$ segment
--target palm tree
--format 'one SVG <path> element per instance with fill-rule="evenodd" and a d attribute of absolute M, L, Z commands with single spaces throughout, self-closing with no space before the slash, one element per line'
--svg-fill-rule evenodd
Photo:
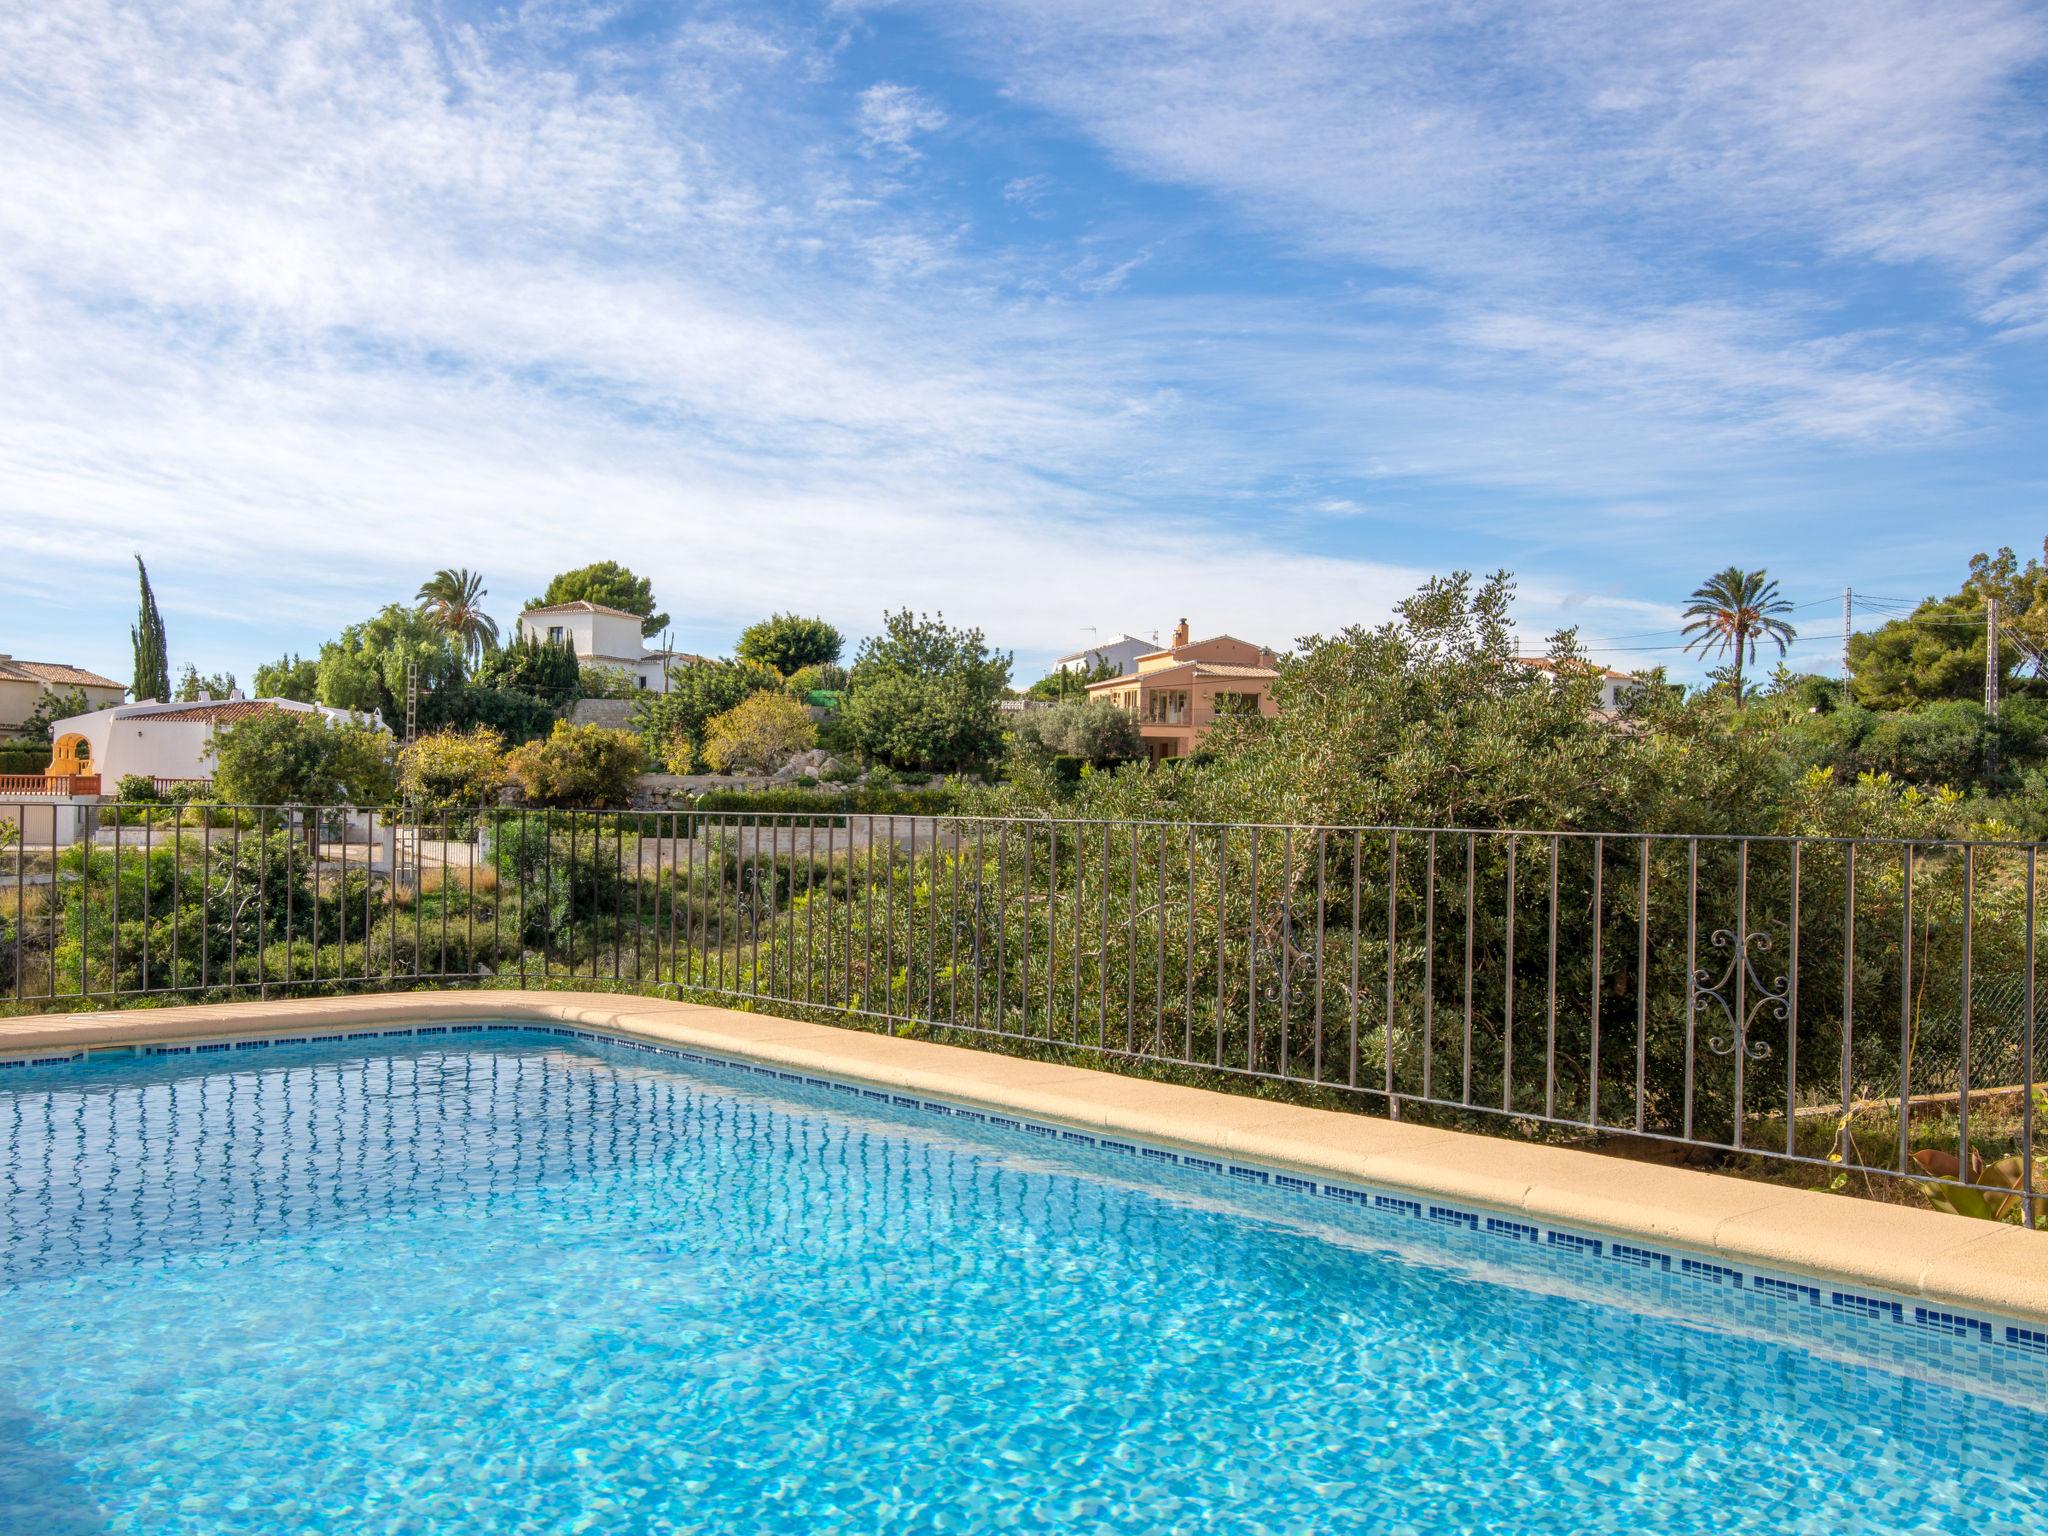
<path fill-rule="evenodd" d="M 472 663 L 485 653 L 497 649 L 499 634 L 497 623 L 482 611 L 479 603 L 486 594 L 482 576 L 465 569 L 441 569 L 418 589 L 419 604 L 437 625 L 460 643 L 465 661 Z"/>
<path fill-rule="evenodd" d="M 1730 655 L 1736 709 L 1743 705 L 1743 667 L 1745 659 L 1754 660 L 1759 639 L 1774 643 L 1782 657 L 1797 633 L 1781 615 L 1792 612 L 1792 605 L 1779 594 L 1777 583 L 1760 570 L 1746 572 L 1733 566 L 1708 579 L 1692 595 L 1692 603 L 1685 611 L 1686 650 Z"/>

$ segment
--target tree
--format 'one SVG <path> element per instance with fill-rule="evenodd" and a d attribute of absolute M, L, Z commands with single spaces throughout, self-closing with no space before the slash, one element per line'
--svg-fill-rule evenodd
<path fill-rule="evenodd" d="M 322 645 L 318 666 L 319 701 L 333 707 L 377 712 L 391 725 L 403 721 L 409 667 L 416 668 L 418 685 L 424 694 L 454 687 L 462 681 L 462 663 L 455 642 L 439 625 L 418 610 L 393 603 L 367 621 L 347 627 L 338 639 Z"/>
<path fill-rule="evenodd" d="M 477 726 L 467 732 L 441 731 L 422 736 L 401 750 L 398 757 L 399 794 L 407 805 L 435 811 L 477 807 L 492 802 L 510 780 L 503 735 L 487 726 Z"/>
<path fill-rule="evenodd" d="M 643 636 L 654 636 L 670 623 L 668 614 L 657 611 L 650 581 L 615 561 L 601 561 L 553 576 L 542 596 L 528 601 L 528 609 L 578 601 L 585 601 L 641 616 Z"/>
<path fill-rule="evenodd" d="M 188 663 L 180 677 L 173 696 L 178 702 L 196 702 L 203 698 L 219 700 L 228 698 L 236 689 L 237 681 L 231 672 L 208 675 L 201 675 L 196 666 Z"/>
<path fill-rule="evenodd" d="M 1135 718 L 1127 711 L 1106 701 L 1069 698 L 1048 709 L 1027 711 L 1018 720 L 1012 739 L 1012 752 L 1028 760 L 1046 764 L 1056 757 L 1074 757 L 1100 767 L 1144 756 L 1141 732 Z"/>
<path fill-rule="evenodd" d="M 1730 655 L 1735 706 L 1740 711 L 1744 702 L 1742 672 L 1745 659 L 1754 660 L 1759 639 L 1773 642 L 1782 656 L 1797 632 L 1782 616 L 1792 611 L 1792 605 L 1779 594 L 1777 583 L 1760 570 L 1746 572 L 1733 565 L 1696 588 L 1685 614 L 1686 650 Z"/>
<path fill-rule="evenodd" d="M 255 670 L 252 685 L 255 697 L 288 699 L 301 702 L 315 702 L 318 698 L 318 663 L 316 658 L 303 658 L 293 653 L 274 662 L 260 665 Z"/>
<path fill-rule="evenodd" d="M 2032 559 L 2022 568 L 2008 547 L 1989 555 L 1979 553 L 1970 560 L 1970 573 L 1957 593 L 1924 599 L 1905 618 L 1895 618 L 1876 629 L 1851 635 L 1848 651 L 1853 691 L 1860 702 L 1878 709 L 1907 709 L 1940 701 L 1982 698 L 1988 641 L 1986 608 L 1993 597 L 2000 603 L 2000 675 L 2003 680 L 2026 668 L 2038 679 L 2043 655 L 2048 655 L 2048 566 Z"/>
<path fill-rule="evenodd" d="M 768 667 L 785 679 L 803 668 L 837 662 L 845 645 L 840 631 L 821 618 L 779 613 L 748 626 L 740 635 L 735 650 L 741 660 Z"/>
<path fill-rule="evenodd" d="M 424 612 L 457 643 L 465 662 L 473 664 L 498 646 L 499 634 L 497 623 L 482 611 L 481 600 L 487 594 L 481 575 L 463 568 L 439 570 L 420 587 L 417 596 Z"/>
<path fill-rule="evenodd" d="M 55 722 L 91 712 L 93 706 L 81 689 L 74 688 L 69 690 L 50 689 L 40 694 L 17 733 L 27 739 L 45 741 L 53 739 Z"/>
<path fill-rule="evenodd" d="M 646 755 L 639 738 L 632 733 L 595 725 L 577 725 L 561 720 L 544 741 L 528 743 L 514 750 L 507 759 L 511 773 L 519 780 L 529 802 L 541 806 L 581 808 L 626 808 L 630 803 L 636 777 L 645 769 Z"/>
<path fill-rule="evenodd" d="M 131 628 L 134 672 L 131 693 L 135 700 L 169 701 L 171 693 L 166 632 L 143 561 L 136 555 L 140 584 L 140 609 L 137 624 Z"/>
<path fill-rule="evenodd" d="M 223 801 L 253 805 L 375 805 L 388 802 L 395 787 L 391 735 L 369 726 L 331 721 L 316 712 L 275 708 L 254 714 L 216 733 L 213 740 L 215 794 Z"/>
<path fill-rule="evenodd" d="M 997 706 L 1007 687 L 1012 655 L 989 650 L 981 630 L 948 627 L 941 615 L 926 617 L 905 610 L 885 616 L 883 632 L 864 641 L 850 675 L 850 693 L 843 711 L 846 739 L 861 754 L 895 768 L 953 772 L 987 763 L 1000 753 L 1002 734 Z"/>
<path fill-rule="evenodd" d="M 753 693 L 776 688 L 776 678 L 764 669 L 739 662 L 719 661 L 670 670 L 664 693 L 643 692 L 637 697 L 631 724 L 640 734 L 650 756 L 659 759 L 671 773 L 688 774 L 699 767 L 710 719 L 735 707 Z"/>
<path fill-rule="evenodd" d="M 816 745 L 816 727 L 807 709 L 783 693 L 756 692 L 732 709 L 712 718 L 707 725 L 703 756 L 715 772 L 772 772 L 797 754 Z"/>
<path fill-rule="evenodd" d="M 1122 675 L 1120 668 L 1099 651 L 1086 666 L 1058 669 L 1033 683 L 1024 693 L 1027 698 L 1044 701 L 1056 701 L 1085 695 L 1089 684 Z"/>
<path fill-rule="evenodd" d="M 475 670 L 473 681 L 483 686 L 520 692 L 559 708 L 569 706 L 580 694 L 581 669 L 572 646 L 565 641 L 558 644 L 535 635 L 522 634 L 485 657 Z"/>

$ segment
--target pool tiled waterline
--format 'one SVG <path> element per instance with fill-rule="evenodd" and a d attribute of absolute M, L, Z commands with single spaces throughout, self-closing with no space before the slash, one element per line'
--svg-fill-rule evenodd
<path fill-rule="evenodd" d="M 2025 1529 L 2048 1371 L 2022 1324 L 1443 1199 L 763 1061 L 572 1024 L 450 1019 L 261 1038 L 160 1040 L 139 1054 L 10 1071 L 0 1092 L 17 1152 L 4 1276 L 18 1342 L 0 1376 L 11 1403 L 0 1530 L 326 1530 L 1433 1530 L 1770 1529 Z"/>
<path fill-rule="evenodd" d="M 2048 1321 L 2032 1326 L 1992 1316 L 1976 1316 L 1893 1297 L 1868 1295 L 1839 1283 L 1817 1285 L 1786 1275 L 1753 1271 L 1567 1227 L 1547 1226 L 1349 1183 L 1305 1178 L 1276 1168 L 1088 1133 L 1063 1124 L 802 1073 L 728 1054 L 668 1046 L 614 1030 L 512 1020 L 339 1030 L 133 1046 L 134 1055 L 145 1058 L 203 1057 L 329 1045 L 487 1035 L 526 1035 L 603 1046 L 631 1053 L 799 1084 L 873 1102 L 1065 1143 L 1327 1200 L 1543 1248 L 1574 1258 L 1600 1260 L 1837 1312 L 1852 1323 L 1917 1328 L 2048 1359 Z M 71 1052 L 0 1058 L 0 1069 L 66 1067 L 119 1058 L 80 1049 Z M 1999 1356 L 1984 1360 L 1995 1378 Z"/>

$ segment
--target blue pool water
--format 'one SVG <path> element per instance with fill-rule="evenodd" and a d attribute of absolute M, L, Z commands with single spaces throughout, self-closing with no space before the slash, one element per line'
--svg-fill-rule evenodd
<path fill-rule="evenodd" d="M 2048 1361 L 1993 1319 L 1929 1327 L 1908 1302 L 1767 1290 L 1649 1249 L 1614 1254 L 1395 1200 L 1385 1206 L 952 1115 L 781 1077 L 510 1031 L 20 1070 L 0 1081 L 0 1531 L 30 1533 L 788 1533 L 839 1532 L 1366 1533 L 2008 1533 L 2048 1530 L 2040 1473 L 2048 1447 Z"/>

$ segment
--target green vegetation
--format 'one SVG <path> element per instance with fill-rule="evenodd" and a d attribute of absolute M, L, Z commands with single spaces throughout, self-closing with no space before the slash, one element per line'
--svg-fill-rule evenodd
<path fill-rule="evenodd" d="M 398 752 L 398 793 L 406 806 L 432 812 L 474 808 L 492 803 L 512 778 L 505 751 L 505 738 L 500 732 L 481 724 L 466 732 L 442 731 L 422 736 Z"/>
<path fill-rule="evenodd" d="M 669 615 L 658 611 L 650 582 L 616 561 L 601 561 L 553 576 L 542 595 L 527 602 L 528 609 L 578 601 L 584 601 L 641 616 L 643 636 L 657 635 L 669 622 Z"/>
<path fill-rule="evenodd" d="M 537 636 L 521 635 L 486 655 L 475 670 L 473 680 L 479 686 L 497 690 L 517 692 L 553 705 L 576 699 L 581 692 L 581 669 L 572 647 L 566 642 L 556 643 Z"/>
<path fill-rule="evenodd" d="M 779 613 L 748 626 L 740 635 L 735 650 L 740 660 L 771 669 L 785 679 L 806 668 L 819 667 L 838 662 L 845 642 L 838 629 L 820 618 Z"/>
<path fill-rule="evenodd" d="M 317 667 L 318 702 L 334 707 L 380 714 L 387 723 L 403 723 L 409 672 L 416 668 L 418 689 L 425 695 L 456 687 L 462 680 L 462 660 L 456 643 L 433 619 L 415 607 L 392 603 L 368 620 L 347 626 L 336 640 L 322 644 Z"/>
<path fill-rule="evenodd" d="M 422 611 L 457 644 L 466 663 L 472 665 L 498 646 L 499 634 L 497 623 L 481 610 L 481 599 L 488 594 L 480 575 L 465 569 L 441 569 L 420 586 L 417 596 Z"/>
<path fill-rule="evenodd" d="M 235 692 L 238 683 L 233 673 L 226 672 L 209 675 L 200 674 L 196 666 L 188 664 L 181 675 L 173 694 L 175 700 L 181 702 L 196 702 L 202 699 L 225 699 Z"/>
<path fill-rule="evenodd" d="M 164 624 L 142 558 L 137 554 L 136 561 L 140 585 L 140 608 L 137 622 L 131 629 L 133 660 L 132 699 L 169 701 L 171 694 L 167 640 Z"/>
<path fill-rule="evenodd" d="M 36 753 L 38 759 L 32 768 L 13 770 L 26 772 L 39 771 L 49 762 L 48 744 L 54 737 L 54 722 L 90 712 L 93 706 L 80 688 L 46 690 L 40 695 L 20 728 L 19 736 L 37 744 Z"/>
<path fill-rule="evenodd" d="M 237 722 L 214 736 L 214 794 L 222 802 L 246 805 L 382 805 L 388 803 L 396 786 L 389 734 L 362 724 L 331 723 L 316 713 L 271 709 Z"/>
<path fill-rule="evenodd" d="M 1033 700 L 1056 701 L 1085 696 L 1088 685 L 1121 675 L 1117 666 L 1098 651 L 1086 666 L 1057 670 L 1031 684 L 1023 696 Z"/>
<path fill-rule="evenodd" d="M 261 664 L 255 669 L 252 685 L 254 698 L 287 699 L 300 702 L 316 702 L 319 697 L 319 671 L 317 658 L 303 658 L 294 652 L 272 663 Z"/>
<path fill-rule="evenodd" d="M 1143 741 L 1136 719 L 1128 711 L 1106 702 L 1070 696 L 1047 709 L 1026 711 L 1017 721 L 1011 744 L 1012 758 L 1041 767 L 1060 757 L 1069 757 L 1096 767 L 1106 767 L 1144 757 Z"/>
<path fill-rule="evenodd" d="M 1012 655 L 990 650 L 980 630 L 949 627 L 942 616 L 925 617 L 905 610 L 885 616 L 883 632 L 864 641 L 850 674 L 850 694 L 841 712 L 846 743 L 862 756 L 894 768 L 956 773 L 980 768 L 996 760 L 1002 748 L 1002 732 L 997 705 L 1007 689 Z"/>
<path fill-rule="evenodd" d="M 806 707 L 784 694 L 763 691 L 753 694 L 732 709 L 712 718 L 707 724 L 703 756 L 713 771 L 721 773 L 771 773 L 798 753 L 814 747 L 818 733 Z"/>
<path fill-rule="evenodd" d="M 1732 565 L 1696 588 L 1686 612 L 1687 649 L 1727 656 L 1735 708 L 1740 711 L 1745 701 L 1743 678 L 1745 660 L 1754 661 L 1759 640 L 1775 644 L 1781 657 L 1797 634 L 1784 616 L 1792 611 L 1791 604 L 1779 595 L 1777 584 L 1761 570 L 1746 572 Z"/>
<path fill-rule="evenodd" d="M 677 775 L 701 771 L 710 721 L 734 708 L 751 695 L 777 687 L 775 675 L 762 668 L 739 662 L 712 662 L 671 670 L 666 692 L 639 694 L 631 720 L 649 756 Z"/>
<path fill-rule="evenodd" d="M 506 760 L 511 774 L 519 781 L 529 804 L 545 807 L 612 808 L 630 805 L 635 779 L 647 766 L 642 742 L 632 734 L 593 725 L 578 725 L 558 721 L 546 740 L 526 743 L 513 751 Z"/>

